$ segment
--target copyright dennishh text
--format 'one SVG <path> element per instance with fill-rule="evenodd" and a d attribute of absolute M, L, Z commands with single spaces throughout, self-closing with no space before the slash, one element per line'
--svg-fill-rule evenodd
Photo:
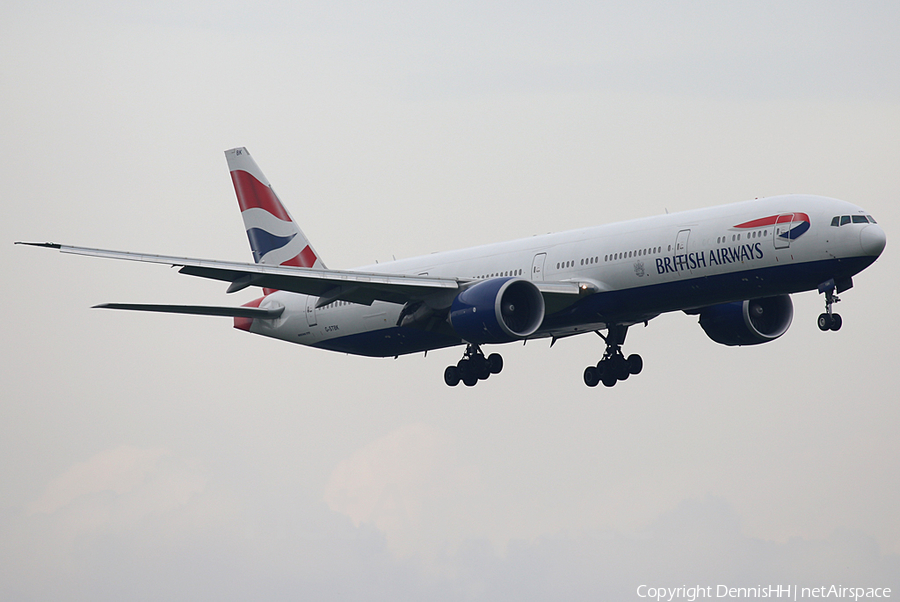
<path fill-rule="evenodd" d="M 700 599 L 723 598 L 779 598 L 789 600 L 812 599 L 837 599 L 854 600 L 891 598 L 891 588 L 877 587 L 845 587 L 841 585 L 810 587 L 802 587 L 794 585 L 776 585 L 748 587 L 730 587 L 726 585 L 707 586 L 655 587 L 643 584 L 637 587 L 637 597 L 669 602 L 682 599 L 691 602 Z"/>

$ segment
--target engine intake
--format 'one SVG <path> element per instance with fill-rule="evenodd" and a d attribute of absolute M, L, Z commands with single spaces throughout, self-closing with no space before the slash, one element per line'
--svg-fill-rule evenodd
<path fill-rule="evenodd" d="M 450 308 L 449 318 L 451 326 L 462 339 L 474 344 L 507 342 L 522 339 L 534 333 L 543 321 L 545 309 L 543 297 L 537 287 L 529 281 L 517 278 L 495 278 L 474 285 L 457 295 Z"/>
<path fill-rule="evenodd" d="M 732 346 L 761 344 L 776 339 L 785 333 L 791 324 L 793 315 L 793 307 L 789 294 L 773 297 L 741 301 L 712 306 L 700 310 L 700 325 L 711 339 L 721 344 Z"/>

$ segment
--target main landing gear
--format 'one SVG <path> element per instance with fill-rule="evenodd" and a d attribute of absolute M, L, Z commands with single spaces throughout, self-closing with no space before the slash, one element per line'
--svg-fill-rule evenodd
<path fill-rule="evenodd" d="M 497 352 L 485 357 L 478 345 L 469 344 L 462 359 L 455 366 L 451 365 L 446 368 L 444 374 L 445 383 L 449 386 L 455 386 L 461 381 L 467 386 L 474 386 L 480 380 L 486 380 L 492 374 L 498 374 L 503 369 L 503 359 Z"/>
<path fill-rule="evenodd" d="M 594 366 L 588 366 L 584 371 L 584 381 L 587 386 L 594 387 L 601 382 L 607 387 L 611 387 L 621 380 L 626 380 L 631 375 L 637 375 L 642 371 L 643 361 L 640 355 L 634 354 L 625 357 L 621 350 L 621 346 L 624 342 L 627 326 L 610 325 L 607 336 L 598 333 L 606 342 L 606 350 L 601 360 Z"/>
<path fill-rule="evenodd" d="M 842 319 L 840 315 L 832 312 L 832 305 L 840 301 L 840 299 L 835 293 L 835 285 L 833 280 L 819 286 L 819 291 L 825 293 L 826 305 L 826 312 L 819 315 L 817 322 L 819 329 L 823 331 L 838 331 L 842 325 Z"/>

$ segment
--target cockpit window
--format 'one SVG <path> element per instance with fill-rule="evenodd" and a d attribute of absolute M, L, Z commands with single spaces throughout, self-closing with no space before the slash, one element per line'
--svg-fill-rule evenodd
<path fill-rule="evenodd" d="M 843 216 L 834 216 L 830 225 L 836 227 L 852 223 L 870 223 L 874 224 L 877 223 L 871 215 L 856 215 L 850 216 L 847 215 Z"/>

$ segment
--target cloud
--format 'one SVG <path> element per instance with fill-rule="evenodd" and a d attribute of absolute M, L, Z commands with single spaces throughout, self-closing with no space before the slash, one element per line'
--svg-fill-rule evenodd
<path fill-rule="evenodd" d="M 141 513 L 167 509 L 184 504 L 195 493 L 202 491 L 206 481 L 187 466 L 167 466 L 164 461 L 170 454 L 163 448 L 142 449 L 131 446 L 123 446 L 102 452 L 81 463 L 76 464 L 64 473 L 50 482 L 41 496 L 28 506 L 29 514 L 43 513 L 48 515 L 84 498 L 108 493 L 119 499 L 129 496 L 143 499 L 146 503 Z"/>
<path fill-rule="evenodd" d="M 85 461 L 76 464 L 50 482 L 40 496 L 26 507 L 26 516 L 53 515 L 62 533 L 69 534 L 63 539 L 68 543 L 78 536 L 95 536 L 113 530 L 129 529 L 147 519 L 186 505 L 206 488 L 206 480 L 193 462 L 174 459 L 168 450 L 161 448 L 143 449 L 131 446 L 123 446 L 96 454 Z"/>
<path fill-rule="evenodd" d="M 133 491 L 142 485 L 153 472 L 158 462 L 167 452 L 163 449 L 140 449 L 129 446 L 123 446 L 116 449 L 104 451 L 83 462 L 76 464 L 64 473 L 50 482 L 41 496 L 29 505 L 29 514 L 42 513 L 48 514 L 56 511 L 83 496 L 105 492 L 110 492 L 120 495 Z"/>
<path fill-rule="evenodd" d="M 370 524 L 385 534 L 389 547 L 397 553 L 408 554 L 428 541 L 439 541 L 446 533 L 446 529 L 432 529 L 435 521 L 460 521 L 467 497 L 471 494 L 477 477 L 473 469 L 459 464 L 453 440 L 447 433 L 421 423 L 404 426 L 374 441 L 341 462 L 334 470 L 325 488 L 324 499 L 331 509 L 349 517 L 355 525 Z"/>

